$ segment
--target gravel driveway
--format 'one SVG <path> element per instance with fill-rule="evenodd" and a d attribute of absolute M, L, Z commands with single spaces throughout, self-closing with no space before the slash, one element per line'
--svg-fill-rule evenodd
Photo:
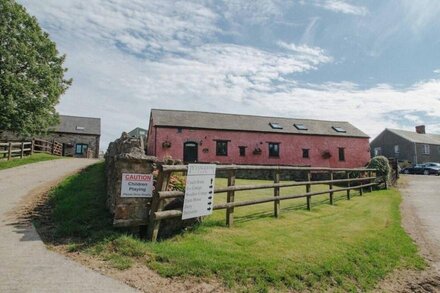
<path fill-rule="evenodd" d="M 30 194 L 46 189 L 62 178 L 91 164 L 96 162 L 95 160 L 79 159 L 62 159 L 26 165 L 0 171 L 0 292 L 137 292 L 133 289 L 119 282 L 82 266 L 56 253 L 48 251 L 31 224 L 18 225 L 16 216 L 14 212 L 23 200 Z"/>
<path fill-rule="evenodd" d="M 402 176 L 403 183 L 400 189 L 403 195 L 403 222 L 405 227 L 420 247 L 422 252 L 428 259 L 432 261 L 433 266 L 440 272 L 440 176 L 411 175 Z"/>

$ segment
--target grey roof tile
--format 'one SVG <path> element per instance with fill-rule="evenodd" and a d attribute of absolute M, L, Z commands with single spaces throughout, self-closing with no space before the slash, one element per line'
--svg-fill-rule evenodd
<path fill-rule="evenodd" d="M 436 134 L 420 134 L 416 132 L 412 131 L 403 130 L 395 129 L 391 129 L 387 128 L 387 130 L 409 141 L 417 143 L 431 144 L 435 144 L 440 145 L 440 135 Z"/>
<path fill-rule="evenodd" d="M 152 109 L 151 113 L 154 126 L 177 127 L 229 130 L 283 133 L 313 135 L 319 135 L 368 138 L 369 136 L 348 122 L 342 121 L 330 121 L 306 119 L 299 119 L 276 117 L 231 114 L 204 112 L 157 109 Z M 293 124 L 302 124 L 307 127 L 307 130 L 299 130 Z M 270 126 L 270 123 L 278 123 L 283 129 L 275 129 Z M 347 132 L 338 132 L 332 127 L 338 127 L 343 128 Z"/>
<path fill-rule="evenodd" d="M 100 135 L 101 131 L 101 119 L 99 118 L 86 117 L 72 116 L 64 115 L 60 115 L 60 124 L 56 127 L 54 131 L 57 132 L 67 133 L 84 134 Z"/>

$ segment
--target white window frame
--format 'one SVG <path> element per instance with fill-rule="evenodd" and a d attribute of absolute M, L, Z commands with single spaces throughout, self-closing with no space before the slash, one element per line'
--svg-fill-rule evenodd
<path fill-rule="evenodd" d="M 430 153 L 430 145 L 428 144 L 424 144 L 423 147 L 423 151 L 422 153 L 426 155 L 429 155 Z"/>
<path fill-rule="evenodd" d="M 400 152 L 400 146 L 398 145 L 394 145 L 394 152 L 395 154 L 399 154 Z"/>
<path fill-rule="evenodd" d="M 382 149 L 381 147 L 375 147 L 374 150 L 374 156 L 378 156 L 381 155 Z"/>

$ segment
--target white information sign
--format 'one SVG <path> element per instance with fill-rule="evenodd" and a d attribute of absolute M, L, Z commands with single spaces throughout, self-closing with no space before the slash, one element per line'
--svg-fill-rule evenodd
<path fill-rule="evenodd" d="M 121 197 L 152 197 L 153 189 L 153 175 L 151 174 L 122 173 L 122 177 L 121 192 Z"/>
<path fill-rule="evenodd" d="M 212 210 L 214 203 L 214 190 L 216 166 L 215 164 L 189 164 L 188 168 L 184 201 L 182 219 L 186 219 L 204 216 L 212 214 Z"/>

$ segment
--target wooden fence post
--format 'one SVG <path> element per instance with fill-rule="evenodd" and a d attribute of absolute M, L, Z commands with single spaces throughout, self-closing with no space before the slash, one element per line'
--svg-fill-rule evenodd
<path fill-rule="evenodd" d="M 233 216 L 234 211 L 234 207 L 230 207 L 226 209 L 226 224 L 229 228 L 230 227 L 233 225 L 233 220 L 234 214 Z M 228 187 L 231 186 L 235 186 L 236 172 L 235 170 L 230 170 L 229 174 L 228 175 Z M 227 194 L 227 203 L 233 203 L 235 199 L 234 200 L 235 195 L 235 191 L 228 191 Z"/>
<path fill-rule="evenodd" d="M 333 196 L 334 194 L 331 190 L 329 193 L 329 200 L 331 205 L 333 205 Z M 332 171 L 330 171 L 330 180 L 333 181 L 334 179 L 334 175 Z M 329 185 L 329 189 L 332 190 L 333 188 L 333 183 L 330 183 Z"/>
<path fill-rule="evenodd" d="M 23 158 L 24 156 L 24 142 L 22 142 L 21 145 L 21 151 L 20 158 Z"/>
<path fill-rule="evenodd" d="M 311 198 L 309 195 L 306 197 L 307 201 L 307 208 L 310 212 L 311 208 Z M 306 184 L 306 192 L 309 193 L 311 192 L 311 186 L 310 184 Z M 308 171 L 307 174 L 307 181 L 310 182 L 311 180 L 311 171 Z"/>
<path fill-rule="evenodd" d="M 363 181 L 360 181 L 361 186 L 359 190 L 360 194 L 361 197 L 363 194 L 363 189 L 362 184 L 363 186 Z M 359 176 L 362 178 L 363 177 L 365 173 L 361 171 L 359 174 Z"/>
<path fill-rule="evenodd" d="M 370 185 L 369 190 L 371 193 L 373 191 L 373 187 L 374 186 Z M 368 177 L 372 177 L 372 172 L 370 171 L 368 171 Z M 370 184 L 374 182 L 372 181 L 375 179 L 369 179 L 369 182 Z"/>
<path fill-rule="evenodd" d="M 279 217 L 280 213 L 280 202 L 279 200 L 275 200 L 274 203 L 274 215 L 275 217 Z M 274 173 L 274 183 L 279 183 L 280 181 L 280 172 L 279 170 L 275 170 Z M 280 187 L 274 187 L 274 197 L 276 198 L 280 196 Z"/>
<path fill-rule="evenodd" d="M 161 166 L 157 183 L 156 188 L 154 192 L 150 212 L 148 225 L 147 232 L 147 238 L 153 242 L 157 240 L 158 233 L 160 225 L 160 220 L 155 220 L 155 212 L 163 210 L 164 201 L 159 197 L 159 191 L 166 191 L 168 184 L 170 176 L 169 172 L 164 173 Z"/>
<path fill-rule="evenodd" d="M 55 149 L 55 139 L 52 139 L 51 149 L 51 153 L 53 156 Z"/>
<path fill-rule="evenodd" d="M 350 189 L 347 189 L 347 200 L 350 200 L 350 191 L 351 183 L 349 180 L 347 183 L 347 187 Z M 349 179 L 350 179 L 350 172 L 348 171 L 346 171 L 346 178 Z"/>
<path fill-rule="evenodd" d="M 32 138 L 31 145 L 31 155 L 33 155 L 35 146 L 35 140 L 36 139 Z"/>
<path fill-rule="evenodd" d="M 8 158 L 8 160 L 11 160 L 12 156 L 12 142 L 9 142 Z"/>

